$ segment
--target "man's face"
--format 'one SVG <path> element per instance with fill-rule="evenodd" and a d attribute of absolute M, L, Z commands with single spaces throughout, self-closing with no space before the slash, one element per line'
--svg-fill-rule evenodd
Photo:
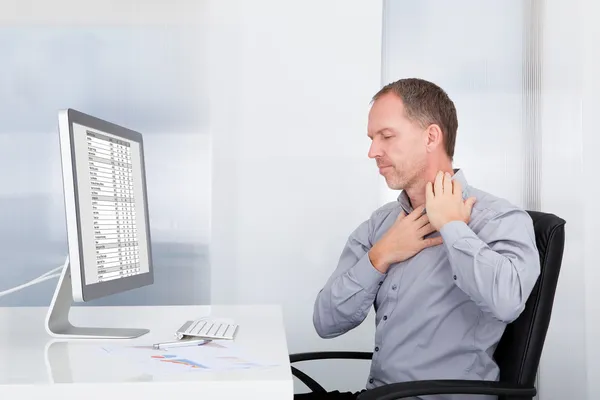
<path fill-rule="evenodd" d="M 423 174 L 427 164 L 426 135 L 424 131 L 416 122 L 412 122 L 406 117 L 401 99 L 393 93 L 387 93 L 374 102 L 370 111 L 368 121 L 368 135 L 372 141 L 368 156 L 375 159 L 379 168 L 380 174 L 384 176 L 389 187 L 395 190 L 406 189 L 415 183 Z"/>

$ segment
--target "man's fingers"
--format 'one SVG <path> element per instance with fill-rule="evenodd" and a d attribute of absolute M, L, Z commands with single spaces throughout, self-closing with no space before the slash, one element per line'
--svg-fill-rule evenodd
<path fill-rule="evenodd" d="M 418 219 L 422 216 L 425 209 L 425 205 L 421 205 L 416 208 L 410 213 L 410 217 L 411 217 L 413 221 Z"/>
<path fill-rule="evenodd" d="M 452 193 L 456 196 L 462 198 L 462 187 L 459 181 L 455 179 L 455 180 L 452 181 L 453 192 Z"/>
<path fill-rule="evenodd" d="M 442 171 L 439 171 L 436 176 L 434 186 L 434 192 L 435 196 L 441 196 L 444 192 L 443 183 L 443 179 L 444 175 Z"/>
<path fill-rule="evenodd" d="M 423 244 L 424 248 L 429 247 L 431 247 L 439 245 L 443 243 L 443 239 L 442 236 L 436 236 L 438 237 L 428 238 L 423 240 Z"/>
<path fill-rule="evenodd" d="M 466 208 L 467 206 L 468 214 L 470 215 L 472 211 L 472 209 L 476 201 L 476 198 L 474 197 L 469 197 L 465 202 Z"/>
<path fill-rule="evenodd" d="M 416 219 L 418 220 L 414 221 L 417 223 L 417 227 L 420 228 L 426 225 L 429 221 L 428 215 L 425 213 Z"/>
<path fill-rule="evenodd" d="M 421 238 L 435 231 L 435 229 L 428 221 L 425 225 L 419 228 L 418 232 Z"/>
<path fill-rule="evenodd" d="M 426 204 L 431 202 L 434 198 L 433 185 L 431 182 L 427 182 L 426 185 Z"/>
<path fill-rule="evenodd" d="M 451 174 L 447 172 L 442 175 L 444 175 L 443 182 L 444 193 L 447 195 L 452 195 L 453 193 L 453 182 Z"/>

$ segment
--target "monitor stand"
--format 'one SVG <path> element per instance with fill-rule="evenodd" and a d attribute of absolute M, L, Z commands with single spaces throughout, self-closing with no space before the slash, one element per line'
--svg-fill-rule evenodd
<path fill-rule="evenodd" d="M 149 332 L 149 329 L 124 328 L 86 327 L 73 326 L 69 320 L 69 314 L 71 307 L 74 302 L 72 292 L 70 266 L 70 262 L 67 258 L 51 302 L 46 318 L 46 330 L 52 337 L 71 339 L 128 339 L 138 337 Z"/>

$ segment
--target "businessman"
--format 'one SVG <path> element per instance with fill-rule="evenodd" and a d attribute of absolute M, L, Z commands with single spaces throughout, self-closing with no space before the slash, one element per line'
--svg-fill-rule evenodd
<path fill-rule="evenodd" d="M 366 389 L 397 382 L 433 379 L 499 380 L 499 369 L 492 356 L 506 325 L 520 316 L 539 274 L 540 268 L 532 221 L 525 211 L 503 199 L 469 185 L 465 173 L 452 165 L 458 124 L 455 106 L 444 90 L 433 83 L 419 79 L 403 79 L 385 86 L 374 96 L 368 119 L 368 136 L 372 140 L 368 156 L 375 160 L 380 173 L 392 189 L 402 190 L 397 200 L 376 210 L 350 234 L 337 266 L 317 297 L 314 307 L 314 325 L 321 338 L 334 338 L 358 326 L 373 307 L 376 312 L 376 325 L 370 374 L 366 379 Z M 309 394 L 296 395 L 298 399 L 353 399 L 358 393 L 336 391 L 320 396 Z M 482 400 L 486 396 L 440 395 L 421 397 L 427 400 L 467 399 Z"/>

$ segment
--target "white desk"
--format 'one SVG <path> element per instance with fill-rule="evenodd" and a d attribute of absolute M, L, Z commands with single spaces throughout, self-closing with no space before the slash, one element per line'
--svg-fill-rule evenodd
<path fill-rule="evenodd" d="M 279 306 L 147 306 L 141 307 L 72 307 L 70 319 L 74 325 L 116 327 L 149 328 L 151 332 L 136 339 L 103 341 L 93 340 L 60 341 L 49 336 L 44 329 L 45 307 L 13 307 L 0 308 L 0 399 L 34 399 L 47 398 L 64 400 L 71 399 L 101 400 L 127 398 L 173 400 L 183 398 L 208 399 L 238 399 L 247 398 L 284 400 L 293 398 L 293 383 L 282 315 Z M 246 353 L 275 362 L 277 366 L 268 368 L 224 371 L 195 371 L 179 374 L 150 374 L 134 363 L 128 364 L 118 360 L 115 356 L 103 354 L 98 349 L 100 344 L 148 344 L 173 340 L 174 331 L 185 321 L 207 316 L 231 318 L 240 325 L 235 341 Z"/>

